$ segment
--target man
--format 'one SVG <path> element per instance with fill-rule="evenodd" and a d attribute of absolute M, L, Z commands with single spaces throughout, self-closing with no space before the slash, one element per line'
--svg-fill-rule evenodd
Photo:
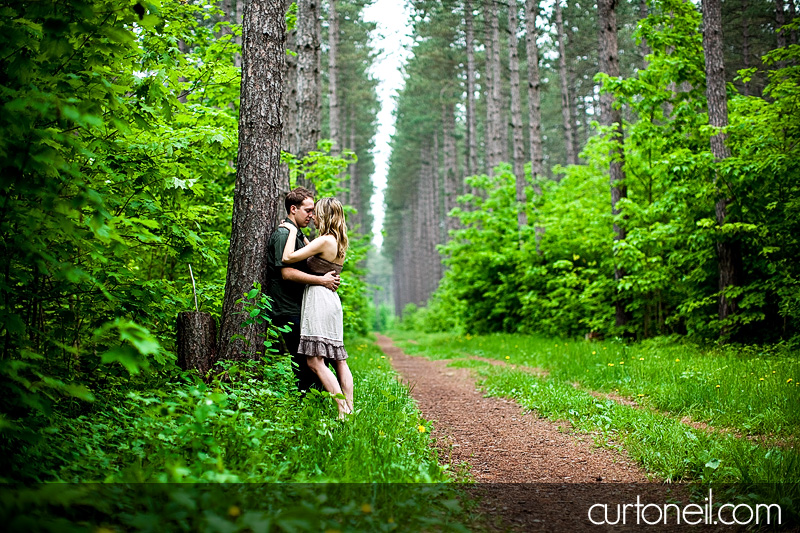
<path fill-rule="evenodd" d="M 293 368 L 299 391 L 305 391 L 316 383 L 322 391 L 318 378 L 308 367 L 305 357 L 297 353 L 300 339 L 300 317 L 304 290 L 306 285 L 321 285 L 333 291 L 337 291 L 340 281 L 339 277 L 333 270 L 321 277 L 307 272 L 305 260 L 291 265 L 285 264 L 281 261 L 289 230 L 278 227 L 271 236 L 267 248 L 267 294 L 272 300 L 272 320 L 275 327 L 288 325 L 291 329 L 283 335 L 284 342 L 295 364 Z M 306 228 L 313 218 L 314 206 L 313 193 L 307 189 L 299 187 L 288 193 L 285 200 L 285 208 L 287 212 L 286 222 L 294 225 L 298 228 L 295 249 L 300 249 L 306 245 L 306 239 L 301 229 Z"/>

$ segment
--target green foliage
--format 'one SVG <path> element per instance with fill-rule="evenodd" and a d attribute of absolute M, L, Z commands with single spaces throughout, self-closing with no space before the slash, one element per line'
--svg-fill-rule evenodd
<path fill-rule="evenodd" d="M 175 368 L 175 315 L 194 306 L 189 266 L 193 269 L 200 310 L 219 313 L 223 296 L 236 161 L 240 70 L 234 63 L 241 28 L 223 21 L 223 13 L 212 5 L 174 0 L 122 4 L 101 0 L 68 0 L 56 4 L 13 2 L 0 10 L 2 49 L 0 84 L 0 361 L 0 477 L 5 481 L 221 482 L 225 481 L 348 480 L 343 466 L 305 471 L 288 450 L 302 438 L 302 457 L 313 458 L 335 429 L 350 430 L 318 415 L 331 409 L 321 398 L 297 398 L 289 362 L 275 353 L 276 330 L 268 327 L 266 364 L 228 367 L 208 383 Z M 414 429 L 409 440 L 416 451 L 411 454 L 396 442 L 382 451 L 372 480 L 442 481 L 442 471 L 424 451 L 427 438 Z M 348 333 L 365 331 L 366 290 L 358 264 L 366 253 L 367 243 L 354 234 L 341 291 Z M 333 159 L 325 148 L 296 165 L 331 195 L 340 189 L 333 178 L 356 159 L 352 153 Z M 244 297 L 247 316 L 242 321 L 267 321 L 268 300 L 256 289 Z M 416 428 L 418 419 L 406 398 L 391 422 Z M 395 381 L 381 372 L 363 385 L 394 391 Z"/>
<path fill-rule="evenodd" d="M 464 530 L 452 516 L 458 509 L 451 490 L 434 484 L 448 481 L 429 442 L 427 428 L 406 389 L 398 381 L 379 348 L 366 339 L 348 338 L 349 361 L 354 374 L 356 414 L 345 421 L 337 421 L 335 407 L 329 395 L 313 391 L 302 399 L 296 390 L 288 356 L 268 352 L 266 364 L 251 361 L 228 365 L 207 384 L 195 375 L 173 371 L 159 376 L 140 377 L 123 388 L 106 388 L 90 408 L 76 418 L 61 410 L 53 412 L 52 427 L 38 446 L 26 448 L 16 464 L 6 470 L 5 482 L 37 479 L 70 482 L 105 482 L 111 485 L 61 486 L 63 492 L 55 493 L 46 486 L 12 494 L 3 493 L 1 515 L 22 525 L 31 515 L 40 523 L 60 519 L 73 526 L 88 519 L 92 524 L 115 528 L 157 519 L 161 530 L 181 530 L 182 521 L 190 520 L 196 530 L 214 530 L 216 522 L 227 523 L 232 532 L 253 526 L 249 519 L 276 524 L 297 520 L 294 527 L 312 529 L 317 525 L 374 531 L 404 526 L 417 531 L 424 524 Z M 202 512 L 186 517 L 187 510 L 205 500 Z M 101 497 L 103 487 L 116 487 L 113 498 Z M 203 487 L 192 483 L 227 484 L 218 488 Z M 280 491 L 268 484 L 281 482 Z M 338 483 L 365 483 L 355 487 Z"/>
<path fill-rule="evenodd" d="M 462 224 L 441 251 L 449 268 L 425 310 L 414 313 L 411 326 L 431 331 L 495 332 L 535 332 L 563 336 L 581 336 L 589 332 L 639 338 L 684 333 L 696 340 L 767 342 L 797 338 L 799 329 L 798 266 L 798 195 L 800 123 L 795 119 L 800 102 L 798 61 L 800 50 L 795 45 L 769 52 L 763 60 L 778 67 L 766 73 L 765 98 L 737 94 L 729 87 L 730 126 L 726 130 L 732 156 L 718 164 L 709 148 L 709 138 L 717 132 L 708 126 L 705 96 L 705 67 L 700 28 L 701 16 L 695 4 L 667 0 L 651 3 L 648 17 L 639 22 L 637 34 L 650 48 L 646 68 L 624 78 L 596 77 L 625 111 L 624 167 L 627 196 L 619 202 L 620 215 L 611 215 L 608 176 L 609 158 L 608 129 L 599 126 L 581 154 L 585 164 L 552 169 L 561 179 L 557 182 L 548 180 L 530 188 L 526 205 L 529 226 L 517 229 L 514 177 L 507 165 L 498 166 L 493 175 L 468 177 L 465 184 L 479 192 L 460 197 L 462 207 L 451 212 Z M 722 320 L 717 314 L 720 294 L 717 246 L 724 241 L 741 251 L 741 284 L 726 288 L 725 297 L 736 302 L 736 312 Z M 623 327 L 615 324 L 614 300 L 622 300 L 630 320 Z M 721 198 L 731 198 L 723 225 L 719 223 L 715 206 Z M 625 239 L 614 241 L 613 223 L 624 228 Z M 615 268 L 624 274 L 617 280 Z"/>

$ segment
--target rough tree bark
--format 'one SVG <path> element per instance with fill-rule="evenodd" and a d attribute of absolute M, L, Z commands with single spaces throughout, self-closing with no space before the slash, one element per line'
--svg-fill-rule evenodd
<path fill-rule="evenodd" d="M 320 0 L 297 0 L 298 10 L 296 33 L 297 53 L 297 134 L 298 156 L 303 157 L 311 151 L 317 150 L 317 144 L 320 138 L 320 116 L 321 112 L 320 93 Z M 311 188 L 312 183 L 304 181 L 302 185 Z"/>
<path fill-rule="evenodd" d="M 524 139 L 522 119 L 518 49 L 517 33 L 518 29 L 518 11 L 516 0 L 512 0 L 508 7 L 509 45 L 509 60 L 511 103 L 512 151 L 512 166 L 516 184 L 516 199 L 520 206 L 518 213 L 518 224 L 520 228 L 527 224 L 524 166 L 525 159 L 524 148 Z"/>
<path fill-rule="evenodd" d="M 728 124 L 726 87 L 724 67 L 721 15 L 721 0 L 702 0 L 704 30 L 703 43 L 706 64 L 707 100 L 709 124 L 717 128 L 725 128 Z M 726 292 L 729 288 L 740 284 L 742 267 L 741 252 L 739 241 L 732 238 L 721 238 L 717 243 L 719 279 L 719 286 L 718 314 L 720 319 L 724 319 L 736 313 L 737 309 L 736 299 L 727 297 Z M 719 197 L 715 207 L 718 226 L 723 226 L 726 222 L 729 206 L 732 201 L 717 172 L 716 186 Z M 726 143 L 726 134 L 721 132 L 711 137 L 710 147 L 717 163 L 731 156 Z M 729 329 L 723 328 L 722 335 L 726 336 Z"/>
<path fill-rule="evenodd" d="M 478 173 L 478 159 L 475 94 L 475 71 L 473 16 L 472 5 L 471 0 L 465 0 L 464 7 L 466 38 L 467 70 L 466 132 L 466 149 L 467 153 L 466 162 L 466 171 L 467 175 L 474 175 Z"/>
<path fill-rule="evenodd" d="M 565 139 L 566 159 L 568 164 L 577 164 L 578 160 L 574 137 L 574 130 L 572 126 L 572 119 L 571 102 L 568 85 L 568 76 L 566 60 L 565 41 L 565 35 L 560 0 L 556 0 L 554 9 L 556 24 L 559 55 L 559 69 L 563 123 Z"/>
<path fill-rule="evenodd" d="M 329 40 L 328 63 L 329 93 L 329 117 L 330 137 L 333 143 L 333 153 L 337 153 L 341 149 L 339 109 L 338 86 L 338 54 L 339 32 L 339 24 L 337 12 L 337 0 L 329 0 L 329 30 L 328 34 Z"/>
<path fill-rule="evenodd" d="M 216 359 L 216 323 L 211 313 L 199 312 L 180 312 L 177 317 L 177 363 L 182 370 L 196 369 L 202 377 L 210 370 L 213 363 Z"/>
<path fill-rule="evenodd" d="M 612 214 L 617 217 L 619 213 L 618 205 L 621 199 L 626 198 L 627 194 L 625 183 L 622 115 L 621 110 L 615 107 L 613 94 L 604 91 L 600 96 L 601 117 L 604 126 L 613 126 L 613 141 L 611 149 L 610 180 Z M 601 71 L 612 77 L 620 77 L 617 31 L 616 9 L 618 0 L 598 0 L 598 11 L 600 26 L 600 67 Z M 618 295 L 615 301 L 615 321 L 617 326 L 623 326 L 629 322 L 623 299 Z M 626 239 L 626 231 L 615 219 L 614 226 L 614 240 L 618 242 Z M 625 274 L 615 259 L 615 280 L 618 284 Z"/>
<path fill-rule="evenodd" d="M 260 2 L 251 2 L 247 5 L 243 26 L 243 60 L 239 125 L 239 143 L 229 256 L 217 354 L 217 359 L 236 360 L 259 357 L 263 351 L 263 327 L 256 325 L 242 328 L 241 304 L 236 303 L 257 281 L 265 288 L 266 256 L 267 238 L 273 229 L 280 205 L 279 186 L 282 124 L 281 107 L 285 53 L 285 21 L 283 0 L 265 0 Z M 242 335 L 246 340 L 232 340 L 233 335 Z"/>

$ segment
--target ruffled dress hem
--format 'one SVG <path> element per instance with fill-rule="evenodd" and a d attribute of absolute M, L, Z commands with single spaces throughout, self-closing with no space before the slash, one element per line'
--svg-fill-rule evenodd
<path fill-rule="evenodd" d="M 310 356 L 316 356 L 323 357 L 327 359 L 338 360 L 345 360 L 348 356 L 344 346 L 343 342 L 324 337 L 301 335 L 298 349 L 298 353 Z"/>

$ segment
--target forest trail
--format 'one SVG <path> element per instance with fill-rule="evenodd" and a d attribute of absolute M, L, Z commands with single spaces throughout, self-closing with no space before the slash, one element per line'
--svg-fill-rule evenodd
<path fill-rule="evenodd" d="M 564 421 L 558 423 L 541 418 L 532 412 L 525 413 L 517 403 L 507 399 L 483 397 L 468 369 L 447 367 L 448 360 L 435 361 L 407 355 L 386 336 L 377 334 L 377 343 L 407 385 L 424 418 L 433 423 L 432 436 L 441 458 L 451 463 L 455 469 L 465 466 L 476 483 L 475 489 L 482 499 L 481 512 L 500 520 L 490 529 L 561 530 L 588 525 L 586 512 L 592 504 L 605 499 L 610 503 L 636 501 L 637 494 L 652 502 L 687 501 L 687 494 L 681 487 L 648 482 L 647 474 L 622 451 L 594 446 L 592 435 L 570 432 Z"/>

